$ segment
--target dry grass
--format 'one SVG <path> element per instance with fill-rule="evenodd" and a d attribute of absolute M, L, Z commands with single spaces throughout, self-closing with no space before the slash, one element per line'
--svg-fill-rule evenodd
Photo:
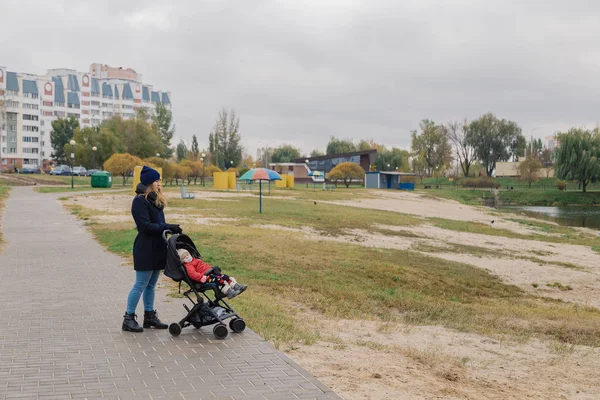
<path fill-rule="evenodd" d="M 348 229 L 362 229 L 373 232 L 379 224 L 407 228 L 429 221 L 398 213 L 323 204 L 310 199 L 265 199 L 263 215 L 258 214 L 256 197 L 240 197 L 221 202 L 217 199 L 188 201 L 172 200 L 169 205 L 208 217 L 237 218 L 231 225 L 200 226 L 184 225 L 186 232 L 194 241 L 207 262 L 219 265 L 229 274 L 250 285 L 249 290 L 237 300 L 236 306 L 252 328 L 276 344 L 301 342 L 309 344 L 320 338 L 320 333 L 310 321 L 299 321 L 294 316 L 294 304 L 299 304 L 324 318 L 369 319 L 392 325 L 399 322 L 420 325 L 441 325 L 459 330 L 494 336 L 508 336 L 522 340 L 534 337 L 553 339 L 561 343 L 600 346 L 600 312 L 596 309 L 533 296 L 514 286 L 505 284 L 498 278 L 479 268 L 422 254 L 423 250 L 440 251 L 438 246 L 418 251 L 368 248 L 355 244 L 331 242 L 315 242 L 296 232 L 259 228 L 260 223 L 295 228 L 312 228 L 321 235 L 339 235 Z M 98 240 L 110 250 L 129 257 L 132 242 L 136 234 L 132 223 L 90 225 Z M 488 232 L 480 226 L 451 225 L 457 223 L 436 219 L 438 225 Z M 95 211 L 77 205 L 69 208 L 82 218 L 93 218 Z M 482 252 L 477 247 L 453 245 L 452 250 L 459 252 Z M 504 251 L 486 250 L 488 256 L 506 256 Z"/>

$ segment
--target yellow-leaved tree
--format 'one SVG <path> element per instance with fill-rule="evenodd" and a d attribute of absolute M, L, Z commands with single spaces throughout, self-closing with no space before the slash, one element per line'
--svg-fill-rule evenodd
<path fill-rule="evenodd" d="M 153 156 L 143 160 L 146 165 L 151 166 L 153 165 L 162 169 L 162 173 L 161 178 L 164 186 L 174 178 L 174 164 L 165 159 L 158 157 Z"/>
<path fill-rule="evenodd" d="M 125 185 L 128 178 L 133 175 L 135 167 L 143 165 L 143 161 L 139 158 L 128 153 L 123 153 L 121 154 L 114 154 L 106 161 L 104 165 L 104 169 L 114 175 L 119 175 L 123 177 L 123 186 Z"/>
<path fill-rule="evenodd" d="M 346 186 L 348 188 L 351 182 L 358 180 L 364 180 L 365 172 L 361 166 L 356 163 L 352 162 L 344 162 L 339 164 L 330 171 L 327 176 L 329 180 L 337 184 L 337 182 L 342 181 Z"/>

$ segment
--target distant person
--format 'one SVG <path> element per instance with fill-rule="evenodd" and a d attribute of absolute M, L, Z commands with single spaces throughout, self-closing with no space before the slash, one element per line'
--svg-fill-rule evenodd
<path fill-rule="evenodd" d="M 126 312 L 122 326 L 122 331 L 141 332 L 146 328 L 165 329 L 169 327 L 160 320 L 154 307 L 155 288 L 161 272 L 165 267 L 166 263 L 167 249 L 162 237 L 163 231 L 168 230 L 174 233 L 182 233 L 180 225 L 166 224 L 163 210 L 167 203 L 161 189 L 160 173 L 150 167 L 144 166 L 141 172 L 140 181 L 136 189 L 137 194 L 133 201 L 131 210 L 138 232 L 134 242 L 133 251 L 134 267 L 136 278 L 133 286 L 128 295 Z M 137 322 L 135 312 L 141 296 L 143 295 L 144 314 L 143 329 Z"/>

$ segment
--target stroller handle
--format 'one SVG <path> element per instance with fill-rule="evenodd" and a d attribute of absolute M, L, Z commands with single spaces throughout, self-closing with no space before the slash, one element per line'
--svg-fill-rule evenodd
<path fill-rule="evenodd" d="M 167 234 L 172 235 L 173 235 L 173 232 L 171 230 L 167 229 L 162 232 L 162 237 L 165 242 L 167 241 Z"/>

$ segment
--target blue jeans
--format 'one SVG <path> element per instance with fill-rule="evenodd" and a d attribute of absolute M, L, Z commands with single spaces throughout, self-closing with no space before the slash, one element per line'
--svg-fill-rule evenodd
<path fill-rule="evenodd" d="M 152 270 L 150 271 L 136 271 L 136 280 L 128 296 L 126 312 L 130 314 L 135 312 L 139 300 L 143 292 L 144 311 L 153 311 L 154 307 L 155 289 L 161 270 Z"/>

